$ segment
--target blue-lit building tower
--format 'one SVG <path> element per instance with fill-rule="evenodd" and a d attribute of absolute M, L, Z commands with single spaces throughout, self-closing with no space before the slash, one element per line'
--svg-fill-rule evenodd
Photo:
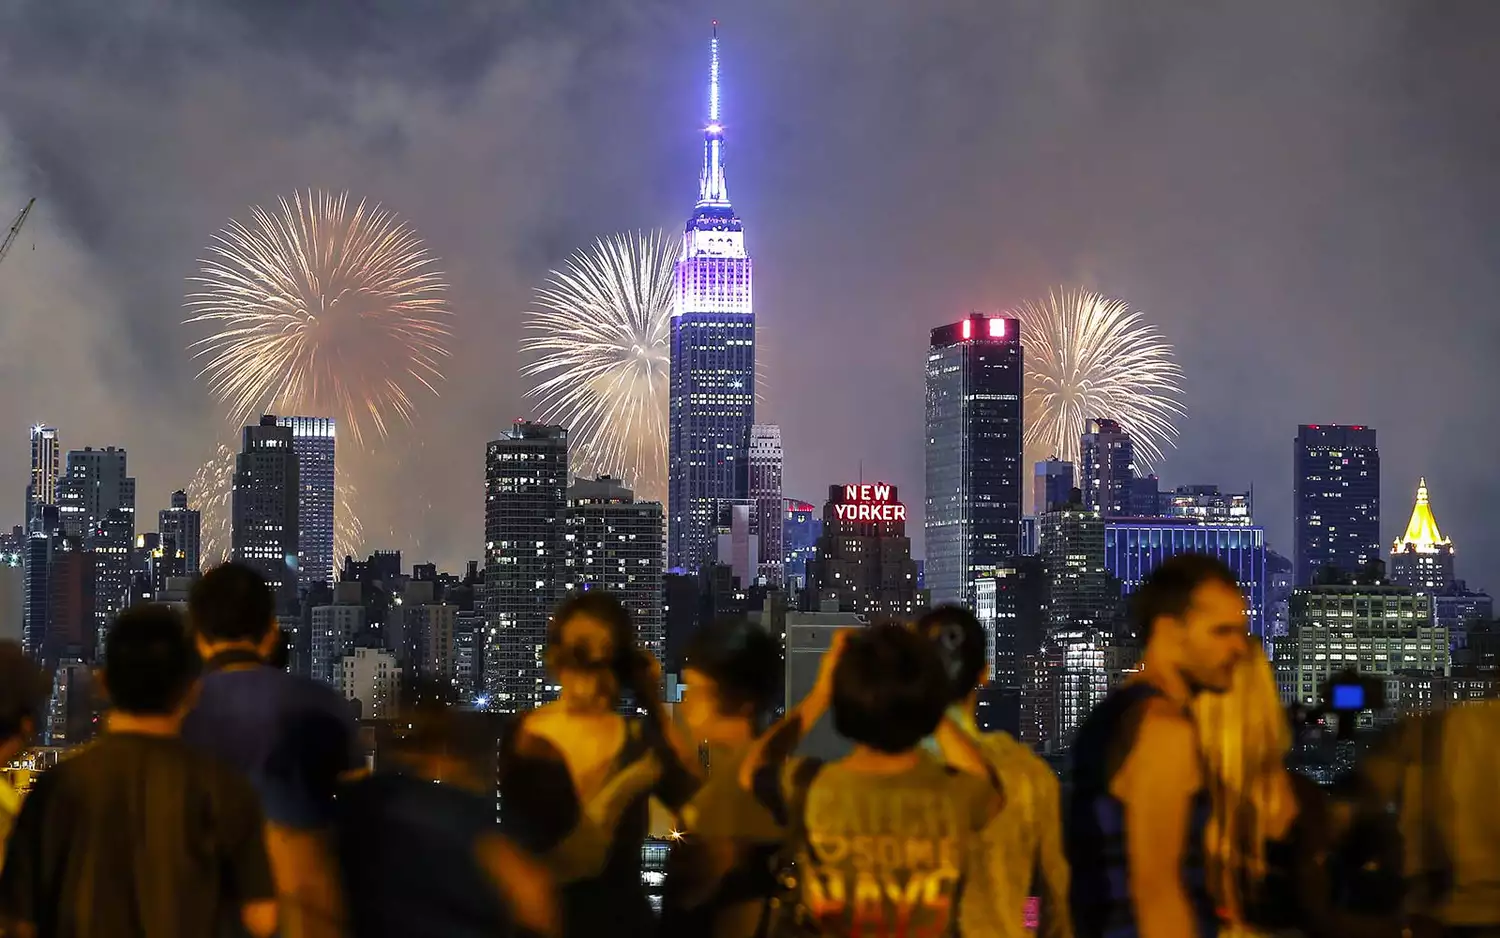
<path fill-rule="evenodd" d="M 748 457 L 750 430 L 754 422 L 755 368 L 755 333 L 752 303 L 752 262 L 745 249 L 743 226 L 728 198 L 724 168 L 724 135 L 720 110 L 717 23 L 711 43 L 709 110 L 698 199 L 685 230 L 682 252 L 676 267 L 671 341 L 669 427 L 668 567 L 694 574 L 708 562 L 715 549 L 717 510 L 721 500 L 748 498 Z"/>
<path fill-rule="evenodd" d="M 1105 525 L 1105 569 L 1121 583 L 1121 592 L 1127 596 L 1137 590 L 1152 570 L 1167 558 L 1186 553 L 1206 554 L 1222 561 L 1233 571 L 1245 596 L 1252 632 L 1262 638 L 1268 638 L 1268 563 L 1264 529 L 1256 525 L 1200 523 L 1190 519 L 1166 518 L 1120 518 L 1108 520 Z"/>

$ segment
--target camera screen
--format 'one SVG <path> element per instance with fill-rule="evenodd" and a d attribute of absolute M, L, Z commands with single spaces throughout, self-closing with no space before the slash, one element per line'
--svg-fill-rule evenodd
<path fill-rule="evenodd" d="M 1337 684 L 1333 686 L 1331 703 L 1334 710 L 1355 711 L 1365 709 L 1365 688 L 1359 684 Z"/>

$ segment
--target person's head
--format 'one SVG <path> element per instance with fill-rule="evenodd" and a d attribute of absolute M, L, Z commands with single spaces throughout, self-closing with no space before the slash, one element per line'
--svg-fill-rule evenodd
<path fill-rule="evenodd" d="M 1246 653 L 1248 623 L 1243 596 L 1233 572 L 1218 559 L 1200 554 L 1175 555 L 1154 568 L 1132 599 L 1137 634 L 1145 644 L 1148 664 L 1175 669 L 1193 691 L 1223 692 L 1230 687 L 1236 662 Z"/>
<path fill-rule="evenodd" d="M 205 646 L 204 653 L 209 654 L 215 646 L 238 645 L 250 647 L 266 658 L 271 654 L 280 638 L 276 624 L 274 598 L 266 580 L 251 567 L 230 561 L 211 568 L 195 582 L 189 594 L 188 613 L 195 634 Z"/>
<path fill-rule="evenodd" d="M 855 743 L 890 754 L 907 752 L 935 731 L 949 703 L 949 684 L 938 655 L 931 642 L 909 629 L 893 623 L 852 630 L 834 670 L 832 704 L 835 731 Z"/>
<path fill-rule="evenodd" d="M 603 711 L 613 709 L 621 694 L 629 667 L 636 653 L 636 635 L 633 621 L 628 611 L 616 596 L 605 591 L 590 590 L 571 593 L 558 605 L 547 627 L 546 664 L 562 688 L 562 697 L 569 709 Z"/>
<path fill-rule="evenodd" d="M 684 724 L 694 739 L 707 739 L 715 734 L 715 728 L 727 721 L 739 721 L 753 730 L 757 717 L 768 708 L 779 685 L 781 658 L 778 643 L 760 626 L 741 619 L 724 619 L 697 630 L 690 638 L 684 655 L 683 670 L 684 690 L 679 710 Z"/>
<path fill-rule="evenodd" d="M 27 657 L 18 643 L 3 640 L 0 644 L 0 764 L 26 747 L 35 731 L 39 713 L 49 696 L 50 683 L 45 672 Z"/>
<path fill-rule="evenodd" d="M 107 634 L 102 679 L 113 707 L 120 712 L 137 716 L 181 716 L 191 706 L 201 668 L 201 658 L 181 617 L 170 607 L 157 604 L 142 604 L 130 608 L 120 614 Z"/>
<path fill-rule="evenodd" d="M 987 634 L 977 617 L 968 608 L 955 604 L 945 604 L 929 611 L 916 621 L 916 631 L 933 644 L 948 679 L 950 704 L 965 701 L 988 677 L 988 645 Z"/>
<path fill-rule="evenodd" d="M 1282 707 L 1275 675 L 1259 643 L 1250 641 L 1248 650 L 1234 667 L 1229 689 L 1221 694 L 1199 694 L 1191 705 L 1213 799 L 1213 810 L 1205 840 L 1215 873 L 1213 888 L 1219 900 L 1237 911 L 1244 908 L 1243 886 L 1258 883 L 1266 874 L 1265 844 L 1279 833 L 1272 827 L 1285 812 L 1290 791 L 1279 779 L 1292 744 L 1291 728 Z"/>

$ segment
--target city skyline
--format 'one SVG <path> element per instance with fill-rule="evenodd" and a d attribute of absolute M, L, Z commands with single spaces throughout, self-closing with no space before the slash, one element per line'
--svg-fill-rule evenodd
<path fill-rule="evenodd" d="M 1467 210 L 1500 193 L 1471 163 L 1486 145 L 1470 114 L 1495 65 L 1480 61 L 1469 37 L 1493 32 L 1484 12 L 1411 30 L 1376 10 L 1351 32 L 1336 9 L 1302 11 L 1297 36 L 1250 10 L 1169 22 L 1149 70 L 1134 72 L 1138 36 L 1121 14 L 1032 13 L 1032 54 L 1008 55 L 1004 27 L 1020 9 L 959 10 L 948 26 L 924 25 L 894 5 L 868 7 L 857 43 L 837 15 L 775 3 L 724 20 L 737 203 L 753 218 L 769 372 L 761 418 L 784 427 L 786 495 L 814 499 L 832 480 L 886 478 L 913 496 L 922 489 L 920 337 L 974 309 L 1000 313 L 1064 280 L 1130 298 L 1176 347 L 1190 412 L 1161 470 L 1165 491 L 1186 482 L 1256 490 L 1255 516 L 1277 553 L 1292 553 L 1291 440 L 1298 424 L 1342 422 L 1378 428 L 1382 459 L 1381 554 L 1403 530 L 1419 476 L 1441 493 L 1460 578 L 1495 589 L 1500 533 L 1484 510 L 1498 501 L 1478 423 L 1494 383 L 1484 361 L 1497 328 L 1467 301 L 1500 287 L 1478 248 L 1480 216 Z M 22 3 L 4 15 L 3 47 L 27 76 L 0 94 L 0 205 L 40 197 L 23 239 L 0 270 L 0 300 L 13 315 L 1 385 L 10 440 L 37 422 L 57 427 L 65 445 L 128 448 L 144 517 L 165 507 L 217 441 L 212 406 L 196 385 L 172 323 L 201 242 L 247 206 L 308 185 L 360 191 L 411 218 L 450 270 L 459 347 L 448 388 L 391 447 L 417 454 L 361 488 L 377 510 L 364 548 L 413 546 L 451 570 L 480 552 L 477 453 L 526 407 L 514 347 L 531 287 L 574 248 L 611 231 L 672 224 L 696 157 L 688 131 L 701 110 L 701 44 L 711 12 L 665 16 L 648 29 L 608 4 L 590 20 L 556 13 L 536 22 L 533 44 L 501 40 L 502 21 L 472 4 L 444 18 L 379 20 L 345 36 L 337 2 L 315 13 L 206 7 L 201 24 L 119 14 L 116 48 L 71 48 L 68 14 Z M 311 92 L 390 59 L 383 86 L 400 106 L 370 114 L 365 91 L 326 101 Z M 1391 374 L 1442 373 L 1451 384 L 1451 413 L 1397 392 Z M 1365 61 L 1438 62 L 1406 86 L 1372 85 Z M 29 470 L 19 445 L 0 448 L 0 482 L 21 493 Z M 1246 82 L 1263 106 L 1243 114 L 1204 103 Z M 318 37 L 253 52 L 232 38 L 245 25 L 258 35 Z M 861 48 L 910 51 L 888 78 L 883 75 Z M 1087 154 L 1081 134 L 1108 133 L 1117 145 Z M 399 56 L 372 39 L 405 33 L 413 40 Z M 463 130 L 475 153 L 430 142 Z M 1284 75 L 1266 75 L 1255 52 L 1289 63 Z M 914 551 L 923 557 L 919 499 L 912 498 Z M 1354 115 L 1335 131 L 1321 127 L 1330 108 Z M 55 329 L 81 338 L 44 355 Z M 602 42 L 599 59 L 575 64 L 572 54 Z M 1421 180 L 1405 194 L 1388 191 L 1391 177 Z M 1423 133 L 1400 130 L 1408 114 L 1423 114 Z M 1234 34 L 1249 52 L 1222 56 Z M 432 89 L 473 93 L 455 104 Z M 612 153 L 577 145 L 584 132 Z"/>

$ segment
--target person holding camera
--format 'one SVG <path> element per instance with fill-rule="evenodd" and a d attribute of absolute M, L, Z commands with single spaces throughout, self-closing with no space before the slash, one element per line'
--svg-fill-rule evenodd
<path fill-rule="evenodd" d="M 965 735 L 955 741 L 961 767 L 950 766 L 924 749 L 923 741 L 937 730 L 948 706 L 948 681 L 933 645 L 910 628 L 893 623 L 838 631 L 810 694 L 759 742 L 741 769 L 741 781 L 787 826 L 787 883 L 768 926 L 772 935 L 955 935 L 961 898 L 979 835 L 1004 805 L 1000 782 Z M 830 707 L 837 732 L 855 745 L 849 755 L 833 762 L 789 758 L 799 742 Z"/>
<path fill-rule="evenodd" d="M 606 834 L 601 868 L 581 876 L 577 869 L 553 868 L 558 881 L 565 938 L 587 938 L 602 934 L 631 938 L 651 934 L 655 923 L 641 879 L 641 845 L 649 830 L 649 799 L 653 796 L 675 813 L 698 787 L 683 745 L 675 739 L 660 694 L 660 667 L 638 644 L 630 614 L 614 595 L 596 590 L 571 594 L 557 608 L 547 629 L 546 664 L 561 688 L 559 699 L 518 717 L 502 744 L 500 790 L 501 825 L 506 834 L 541 858 L 554 857 L 591 818 L 589 806 L 624 782 L 632 785 L 629 801 Z M 639 719 L 625 718 L 619 711 L 622 696 L 628 692 L 646 715 Z"/>
<path fill-rule="evenodd" d="M 774 862 L 784 836 L 783 828 L 766 808 L 738 784 L 738 773 L 760 731 L 762 718 L 778 694 L 781 671 L 781 644 L 760 626 L 742 619 L 727 619 L 699 628 L 690 638 L 683 657 L 683 694 L 677 712 L 690 741 L 701 747 L 708 774 L 702 786 L 681 812 L 681 831 L 672 846 L 663 898 L 662 933 L 673 938 L 753 938 L 760 933 L 768 903 L 775 893 Z"/>
<path fill-rule="evenodd" d="M 961 932 L 967 938 L 1022 938 L 1026 933 L 1022 909 L 1035 884 L 1040 904 L 1037 938 L 1072 938 L 1072 925 L 1068 902 L 1069 868 L 1062 852 L 1060 784 L 1054 771 L 1032 751 L 1004 732 L 980 734 L 974 718 L 980 687 L 989 680 L 988 641 L 983 625 L 967 607 L 945 604 L 926 613 L 916 622 L 916 631 L 930 641 L 937 650 L 948 680 L 949 718 L 934 739 L 947 758 L 963 758 L 955 749 L 959 731 L 972 739 L 1002 782 L 1007 805 L 984 831 L 984 843 L 977 853 L 972 885 L 962 905 Z"/>

